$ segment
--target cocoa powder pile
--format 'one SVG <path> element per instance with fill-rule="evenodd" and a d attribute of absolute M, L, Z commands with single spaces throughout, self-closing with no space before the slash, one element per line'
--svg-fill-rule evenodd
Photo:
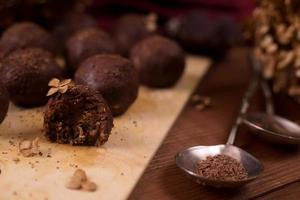
<path fill-rule="evenodd" d="M 243 180 L 247 178 L 248 174 L 246 170 L 240 162 L 239 162 L 235 159 L 229 156 L 225 155 L 217 155 L 215 156 L 209 156 L 204 160 L 199 161 L 196 166 L 196 171 L 198 175 L 203 177 L 203 178 L 219 180 Z"/>

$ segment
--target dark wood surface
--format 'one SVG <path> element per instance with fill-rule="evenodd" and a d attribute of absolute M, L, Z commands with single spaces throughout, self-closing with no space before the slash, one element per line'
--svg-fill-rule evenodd
<path fill-rule="evenodd" d="M 174 156 L 178 151 L 191 146 L 198 145 L 211 145 L 220 144 L 225 142 L 232 124 L 238 112 L 243 94 L 251 77 L 251 70 L 246 58 L 247 50 L 243 48 L 235 48 L 229 52 L 227 56 L 220 62 L 214 65 L 199 86 L 195 92 L 199 94 L 211 97 L 212 101 L 212 107 L 202 111 L 196 110 L 192 103 L 188 102 L 183 111 L 177 120 L 136 186 L 129 198 L 132 200 L 148 199 L 155 200 L 167 200 L 172 199 L 176 200 L 215 199 L 300 199 L 300 165 L 300 149 L 297 147 L 274 145 L 265 142 L 257 138 L 250 134 L 246 127 L 241 127 L 236 141 L 236 145 L 249 152 L 262 161 L 264 165 L 265 169 L 262 175 L 256 180 L 241 188 L 235 189 L 218 189 L 203 187 L 187 179 L 181 171 L 176 166 L 174 162 Z M 258 91 L 251 103 L 251 110 L 263 109 L 263 97 Z M 280 102 L 277 106 L 279 111 L 286 111 L 284 103 Z M 293 112 L 297 114 L 297 106 Z"/>

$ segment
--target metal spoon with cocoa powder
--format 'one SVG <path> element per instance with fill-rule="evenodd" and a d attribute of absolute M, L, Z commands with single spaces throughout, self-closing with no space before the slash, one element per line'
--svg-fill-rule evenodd
<path fill-rule="evenodd" d="M 260 161 L 250 154 L 240 148 L 233 145 L 239 125 L 242 123 L 241 115 L 246 113 L 249 106 L 249 100 L 252 95 L 256 89 L 259 83 L 259 75 L 260 74 L 256 73 L 247 90 L 244 96 L 241 107 L 239 116 L 237 118 L 235 123 L 232 128 L 227 141 L 226 144 L 217 145 L 213 146 L 197 146 L 186 149 L 180 152 L 175 156 L 175 160 L 177 165 L 180 169 L 184 171 L 187 176 L 198 183 L 203 185 L 207 185 L 215 187 L 235 187 L 243 185 L 253 180 L 259 176 L 263 170 L 263 166 Z M 217 155 L 226 155 L 233 158 L 239 162 L 240 162 L 247 172 L 248 176 L 245 178 L 240 180 L 232 179 L 221 179 L 223 180 L 209 178 L 201 176 L 197 173 L 197 165 L 200 161 L 204 160 L 210 156 L 212 157 Z"/>

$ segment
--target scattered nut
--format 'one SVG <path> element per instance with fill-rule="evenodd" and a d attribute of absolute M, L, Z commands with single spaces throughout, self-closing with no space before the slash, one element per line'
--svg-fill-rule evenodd
<path fill-rule="evenodd" d="M 300 93 L 298 89 L 300 86 L 299 77 L 300 79 L 300 73 L 298 70 L 300 67 L 300 16 L 299 14 L 300 10 L 299 1 L 293 0 L 258 0 L 258 5 L 253 12 L 252 30 L 252 34 L 255 44 L 254 52 L 257 58 L 262 64 L 262 73 L 265 79 L 271 80 L 272 87 L 274 92 L 283 92 L 294 97 L 300 98 Z"/>
<path fill-rule="evenodd" d="M 278 45 L 274 43 L 266 47 L 266 51 L 268 54 L 272 54 L 276 52 L 278 49 Z"/>
<path fill-rule="evenodd" d="M 75 179 L 77 179 L 81 181 L 82 182 L 83 181 L 87 181 L 87 176 L 85 172 L 86 171 L 81 170 L 83 169 L 78 169 L 74 172 L 73 177 Z"/>
<path fill-rule="evenodd" d="M 84 170 L 80 169 L 76 169 L 76 170 L 70 179 L 65 185 L 66 188 L 71 189 L 77 190 L 82 189 L 86 191 L 96 191 L 97 189 L 97 185 L 93 182 L 89 181 Z"/>
<path fill-rule="evenodd" d="M 273 39 L 270 35 L 266 35 L 262 40 L 260 44 L 260 45 L 262 48 L 266 48 L 272 44 L 273 43 Z"/>
<path fill-rule="evenodd" d="M 86 182 L 82 182 L 81 185 L 82 189 L 86 191 L 91 191 L 92 192 L 97 190 L 97 186 L 94 182 L 88 181 L 84 181 Z"/>
<path fill-rule="evenodd" d="M 191 100 L 195 105 L 196 110 L 202 111 L 203 110 L 211 105 L 211 99 L 210 97 L 202 96 L 201 96 L 197 94 L 196 94 L 192 96 Z"/>
<path fill-rule="evenodd" d="M 20 142 L 19 143 L 19 152 L 25 157 L 29 157 L 34 156 L 40 153 L 38 144 L 39 139 L 38 137 L 36 138 L 35 139 L 31 141 L 32 140 L 23 140 Z"/>
<path fill-rule="evenodd" d="M 294 52 L 292 51 L 287 52 L 283 51 L 282 50 L 280 55 L 279 53 L 279 58 L 280 60 L 277 66 L 279 70 L 280 69 L 283 69 L 289 65 L 293 62 L 294 54 Z"/>
<path fill-rule="evenodd" d="M 66 185 L 66 188 L 71 189 L 72 189 L 76 190 L 81 188 L 81 181 L 80 179 L 72 178 L 66 183 L 65 187 Z"/>

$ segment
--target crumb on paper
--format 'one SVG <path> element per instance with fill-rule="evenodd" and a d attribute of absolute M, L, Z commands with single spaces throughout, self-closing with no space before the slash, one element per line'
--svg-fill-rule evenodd
<path fill-rule="evenodd" d="M 15 163 L 21 162 L 20 161 L 20 159 L 16 157 L 12 159 Z"/>
<path fill-rule="evenodd" d="M 136 128 L 138 126 L 137 123 L 138 122 L 134 120 L 135 121 L 132 121 L 133 124 Z"/>
<path fill-rule="evenodd" d="M 66 188 L 75 190 L 79 190 L 81 189 L 86 191 L 90 191 L 92 192 L 97 190 L 97 186 L 96 183 L 92 182 L 93 181 L 88 180 L 87 176 L 84 170 L 80 169 L 76 169 L 69 181 L 65 184 Z"/>

